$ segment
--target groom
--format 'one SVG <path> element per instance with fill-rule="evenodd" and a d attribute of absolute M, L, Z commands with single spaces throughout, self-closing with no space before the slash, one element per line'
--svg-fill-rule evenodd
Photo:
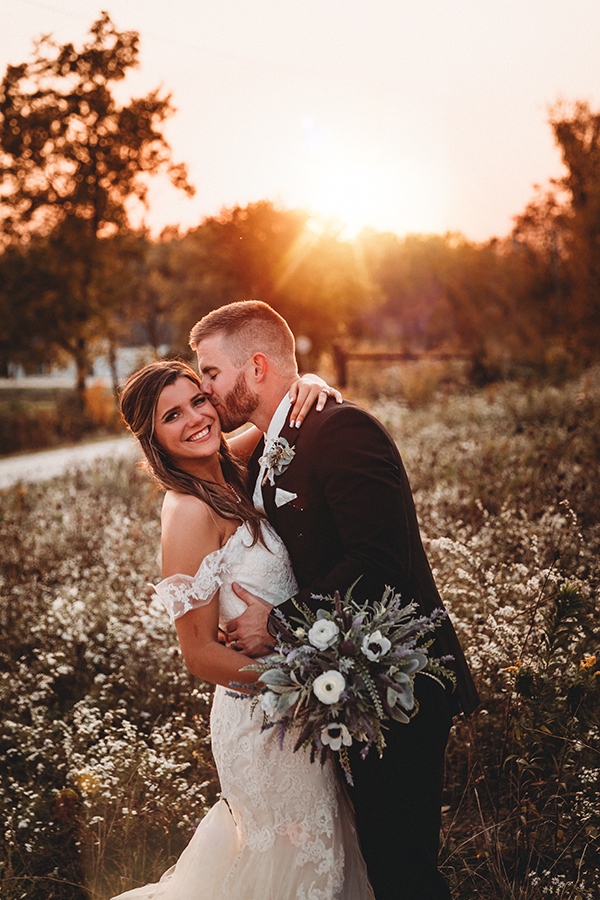
<path fill-rule="evenodd" d="M 224 432 L 250 421 L 266 434 L 248 464 L 255 505 L 264 510 L 288 549 L 300 591 L 295 599 L 315 609 L 324 603 L 312 596 L 342 593 L 360 578 L 353 592 L 357 600 L 379 599 L 386 585 L 393 587 L 406 601 L 415 600 L 425 615 L 442 605 L 420 537 L 411 491 L 397 448 L 381 424 L 363 409 L 345 401 L 340 405 L 329 399 L 321 413 L 310 412 L 299 430 L 289 420 L 288 389 L 297 376 L 293 336 L 286 322 L 269 306 L 259 301 L 241 301 L 213 310 L 192 328 L 189 345 L 197 352 L 203 387 L 219 414 Z M 355 786 L 351 791 L 361 845 L 377 900 L 447 900 L 451 894 L 437 867 L 445 747 L 453 715 L 461 709 L 468 715 L 478 704 L 477 694 L 451 622 L 447 618 L 437 633 L 435 653 L 453 655 L 458 688 L 453 693 L 424 675 L 414 681 L 420 711 L 407 725 L 390 721 L 382 760 L 373 749 L 363 762 L 354 744 L 349 755 Z M 278 619 L 269 616 L 269 605 L 240 587 L 239 594 L 249 606 L 244 614 L 229 624 L 230 639 L 248 655 L 260 656 L 272 642 Z M 279 435 L 294 450 L 277 476 L 259 461 Z M 297 613 L 292 598 L 278 608 L 287 616 Z"/>

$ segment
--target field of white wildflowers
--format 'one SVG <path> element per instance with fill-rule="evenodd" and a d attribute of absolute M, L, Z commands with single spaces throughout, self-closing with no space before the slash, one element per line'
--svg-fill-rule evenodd
<path fill-rule="evenodd" d="M 114 463 L 50 482 L 4 492 L 0 500 L 2 638 L 0 696 L 0 802 L 3 832 L 0 889 L 2 898 L 100 898 L 161 874 L 180 851 L 216 794 L 206 721 L 210 698 L 207 688 L 189 677 L 181 661 L 175 635 L 161 605 L 146 585 L 161 579 L 157 561 L 160 497 L 131 465 Z"/>
<path fill-rule="evenodd" d="M 600 495 L 598 488 L 600 437 L 600 372 L 591 372 L 561 387 L 506 383 L 483 390 L 437 391 L 413 409 L 399 399 L 370 399 L 369 406 L 396 438 L 410 476 L 427 549 L 440 588 L 467 653 L 482 696 L 482 709 L 468 722 L 457 720 L 449 744 L 441 861 L 456 900 L 478 897 L 487 900 L 592 900 L 600 895 L 600 718 L 598 585 L 600 572 Z M 147 585 L 160 579 L 157 561 L 160 498 L 144 475 L 125 463 L 112 463 L 43 484 L 0 492 L 0 613 L 2 625 L 0 700 L 0 812 L 4 839 L 0 853 L 0 895 L 7 900 L 104 900 L 116 892 L 155 878 L 173 861 L 216 794 L 207 723 L 210 689 L 187 675 L 168 618 Z"/>

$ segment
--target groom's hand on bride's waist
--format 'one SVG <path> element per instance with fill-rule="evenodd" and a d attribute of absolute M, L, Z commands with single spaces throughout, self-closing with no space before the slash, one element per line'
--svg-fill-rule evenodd
<path fill-rule="evenodd" d="M 247 607 L 244 613 L 229 622 L 227 627 L 229 645 L 251 657 L 260 657 L 273 648 L 273 639 L 267 629 L 267 622 L 272 606 L 260 597 L 243 588 L 235 582 L 231 585 L 236 595 L 246 603 Z"/>

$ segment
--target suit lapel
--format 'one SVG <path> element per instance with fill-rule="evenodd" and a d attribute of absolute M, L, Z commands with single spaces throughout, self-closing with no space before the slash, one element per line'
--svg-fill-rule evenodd
<path fill-rule="evenodd" d="M 265 439 L 264 435 L 259 441 L 252 454 L 248 462 L 249 486 L 251 492 L 253 491 L 259 469 L 259 465 L 258 461 L 264 451 Z"/>
<path fill-rule="evenodd" d="M 294 447 L 296 441 L 299 433 L 299 429 L 290 426 L 289 423 L 289 415 L 280 433 L 280 437 L 286 439 L 290 447 Z M 293 465 L 294 460 L 290 461 L 290 466 Z"/>
<path fill-rule="evenodd" d="M 262 495 L 266 514 L 271 524 L 275 525 L 275 515 L 276 511 L 275 500 L 275 490 L 268 482 L 262 486 Z"/>

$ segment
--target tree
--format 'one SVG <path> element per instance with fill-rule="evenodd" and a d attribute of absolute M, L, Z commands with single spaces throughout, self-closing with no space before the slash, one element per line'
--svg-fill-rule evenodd
<path fill-rule="evenodd" d="M 357 323 L 371 298 L 370 288 L 350 243 L 339 240 L 341 226 L 330 223 L 315 230 L 309 227 L 310 215 L 304 210 L 278 208 L 267 200 L 223 210 L 220 215 L 206 219 L 199 227 L 172 241 L 169 251 L 169 267 L 162 267 L 162 286 L 170 298 L 177 346 L 186 347 L 190 326 L 211 309 L 236 300 L 257 299 L 265 301 L 286 318 L 295 334 L 310 337 L 313 349 L 312 366 L 319 352 Z"/>
<path fill-rule="evenodd" d="M 36 243 L 29 244 L 27 250 L 18 245 L 8 246 L 0 258 L 0 375 L 6 378 L 9 374 L 9 363 L 20 364 L 28 368 L 42 361 L 49 365 L 64 363 L 65 358 L 60 348 L 61 341 L 57 339 L 57 330 L 62 327 L 62 312 L 56 305 L 56 298 L 62 294 L 49 271 L 49 246 Z M 35 304 L 30 301 L 35 297 Z"/>
<path fill-rule="evenodd" d="M 586 102 L 577 102 L 570 105 L 558 104 L 551 110 L 550 123 L 567 172 L 556 184 L 568 195 L 568 211 L 565 217 L 565 245 L 569 282 L 568 328 L 574 350 L 597 358 L 600 344 L 600 113 L 593 113 Z"/>
<path fill-rule="evenodd" d="M 547 324 L 544 314 L 545 297 L 538 298 L 539 270 L 532 260 L 526 248 L 510 238 L 505 240 L 493 239 L 483 244 L 475 244 L 464 239 L 456 244 L 438 273 L 444 289 L 445 301 L 450 312 L 460 347 L 470 356 L 472 377 L 476 380 L 485 381 L 504 375 L 515 365 L 537 365 L 543 363 Z"/>
<path fill-rule="evenodd" d="M 366 230 L 356 238 L 370 276 L 381 300 L 369 320 L 375 332 L 381 336 L 399 341 L 408 349 L 414 350 L 451 345 L 454 335 L 453 322 L 442 320 L 445 295 L 439 272 L 445 270 L 447 258 L 453 254 L 458 237 L 452 234 L 438 235 L 409 234 L 401 238 L 394 234 Z"/>
<path fill-rule="evenodd" d="M 587 103 L 576 102 L 572 104 L 558 103 L 551 109 L 549 121 L 567 173 L 561 178 L 552 180 L 547 190 L 537 189 L 537 195 L 516 219 L 513 237 L 527 250 L 531 267 L 538 272 L 532 282 L 534 289 L 529 301 L 539 306 L 548 355 L 565 361 L 587 362 L 597 357 L 600 345 L 600 113 L 593 113 Z"/>
<path fill-rule="evenodd" d="M 158 240 L 152 240 L 147 233 L 136 235 L 135 252 L 138 290 L 132 293 L 128 307 L 127 323 L 129 331 L 128 339 L 131 344 L 150 345 L 156 357 L 160 354 L 160 349 L 173 343 L 174 302 L 171 292 L 165 287 L 172 275 L 171 262 L 171 248 L 178 232 L 170 228 L 165 229 Z"/>
<path fill-rule="evenodd" d="M 138 33 L 117 31 L 106 12 L 90 29 L 91 39 L 78 51 L 69 43 L 59 47 L 48 37 L 38 41 L 32 62 L 8 67 L 0 89 L 0 198 L 4 204 L 0 219 L 1 238 L 5 247 L 35 245 L 36 265 L 42 265 L 39 276 L 53 286 L 57 298 L 60 293 L 63 331 L 69 336 L 59 344 L 76 361 L 78 393 L 83 393 L 93 342 L 105 336 L 111 312 L 106 285 L 114 261 L 109 239 L 130 231 L 129 210 L 132 201 L 147 204 L 148 178 L 164 171 L 176 187 L 192 194 L 184 164 L 173 165 L 170 149 L 159 127 L 173 111 L 170 96 L 162 96 L 156 91 L 119 107 L 112 94 L 112 85 L 125 77 L 129 69 L 137 65 Z M 35 321 L 35 306 L 40 303 L 38 293 L 28 296 L 29 320 Z M 44 257 L 38 246 L 45 240 L 48 251 Z"/>

